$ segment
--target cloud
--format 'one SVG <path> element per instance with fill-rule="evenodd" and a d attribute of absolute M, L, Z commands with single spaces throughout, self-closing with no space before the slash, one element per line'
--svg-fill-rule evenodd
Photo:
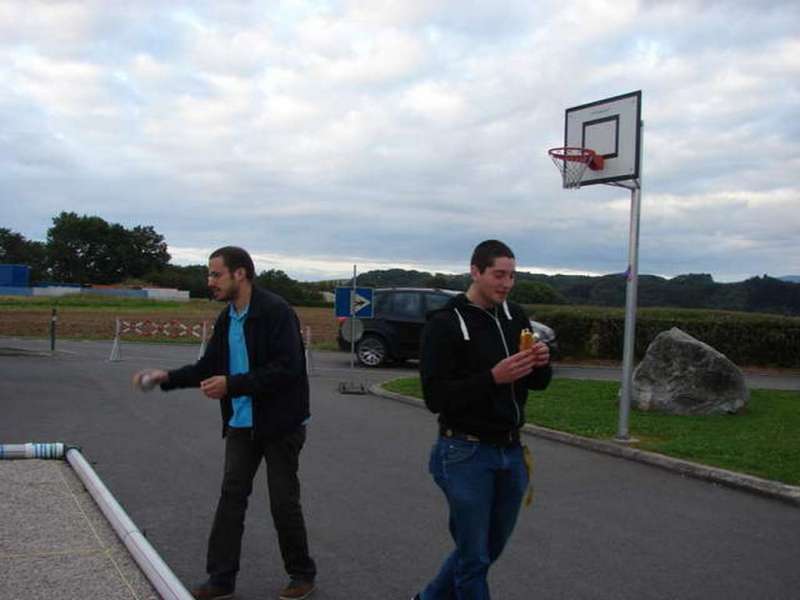
<path fill-rule="evenodd" d="M 34 43 L 38 46 L 54 50 L 77 50 L 91 34 L 91 24 L 94 18 L 90 5 L 76 2 L 49 2 L 32 0 L 23 4 L 8 2 L 0 3 L 0 36 L 6 44 L 28 45 Z"/>
<path fill-rule="evenodd" d="M 166 237 L 176 261 L 204 261 L 207 250 L 234 241 L 295 276 L 347 277 L 351 262 L 461 271 L 474 243 L 491 236 L 509 240 L 523 264 L 552 272 L 620 272 L 626 267 L 629 192 L 598 185 L 565 193 L 545 150 L 562 143 L 565 108 L 641 88 L 645 126 L 640 271 L 657 273 L 710 272 L 722 280 L 766 272 L 800 272 L 793 232 L 800 230 L 797 214 L 800 130 L 794 117 L 800 98 L 800 40 L 794 26 L 800 13 L 796 3 L 712 2 L 507 2 L 500 11 L 494 3 L 437 1 L 317 2 L 293 0 L 270 7 L 238 2 L 155 3 L 56 2 L 2 3 L 0 11 L 0 195 L 16 209 L 7 225 L 33 239 L 43 239 L 51 218 L 62 209 L 97 215 L 115 222 L 152 225 Z"/>

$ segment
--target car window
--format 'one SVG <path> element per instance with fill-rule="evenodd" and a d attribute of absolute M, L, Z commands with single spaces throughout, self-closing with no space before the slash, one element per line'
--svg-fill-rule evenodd
<path fill-rule="evenodd" d="M 390 313 L 392 317 L 397 318 L 419 319 L 422 315 L 422 298 L 420 292 L 399 292 L 391 295 L 391 306 Z"/>
<path fill-rule="evenodd" d="M 443 307 L 452 297 L 444 294 L 426 294 L 426 312 L 429 311 L 438 309 Z"/>
<path fill-rule="evenodd" d="M 381 318 L 387 315 L 391 309 L 391 294 L 388 294 L 380 292 L 375 292 L 374 296 L 373 313 L 376 318 Z"/>

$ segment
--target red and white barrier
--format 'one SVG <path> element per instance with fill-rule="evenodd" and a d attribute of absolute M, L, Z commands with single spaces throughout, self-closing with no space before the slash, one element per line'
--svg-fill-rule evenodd
<path fill-rule="evenodd" d="M 209 323 L 205 319 L 202 323 L 186 324 L 177 320 L 163 321 L 143 320 L 135 321 L 116 318 L 115 329 L 115 335 L 110 355 L 108 360 L 112 362 L 121 361 L 121 335 L 128 335 L 144 337 L 150 336 L 173 337 L 194 337 L 200 339 L 200 346 L 198 354 L 198 359 L 202 357 L 206 349 L 209 331 Z M 313 373 L 313 359 L 311 351 L 312 339 L 311 327 L 307 326 L 300 331 L 305 347 L 306 371 L 309 376 Z"/>
<path fill-rule="evenodd" d="M 200 346 L 198 358 L 202 356 L 206 348 L 208 331 L 208 323 L 205 319 L 202 323 L 187 324 L 177 320 L 162 321 L 144 320 L 127 320 L 116 318 L 115 329 L 115 335 L 109 361 L 115 362 L 121 360 L 121 335 L 129 335 L 143 337 L 152 337 L 157 336 L 179 338 L 183 337 L 200 339 Z"/>

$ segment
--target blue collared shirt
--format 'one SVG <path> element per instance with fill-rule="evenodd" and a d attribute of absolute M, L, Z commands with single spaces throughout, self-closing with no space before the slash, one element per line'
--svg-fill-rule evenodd
<path fill-rule="evenodd" d="M 230 324 L 228 336 L 229 348 L 229 375 L 248 373 L 249 369 L 249 362 L 244 334 L 244 325 L 249 309 L 249 304 L 241 313 L 237 312 L 234 305 L 230 304 L 229 312 L 230 318 Z M 252 400 L 250 396 L 240 396 L 232 398 L 233 414 L 228 423 L 230 427 L 243 428 L 252 427 Z"/>

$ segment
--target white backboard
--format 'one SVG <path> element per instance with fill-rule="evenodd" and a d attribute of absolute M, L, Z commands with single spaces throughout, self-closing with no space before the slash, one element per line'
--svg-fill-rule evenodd
<path fill-rule="evenodd" d="M 602 170 L 586 169 L 581 179 L 581 186 L 604 183 L 610 183 L 639 178 L 641 133 L 641 90 L 621 95 L 566 109 L 564 146 L 591 149 L 604 158 L 604 166 Z"/>

